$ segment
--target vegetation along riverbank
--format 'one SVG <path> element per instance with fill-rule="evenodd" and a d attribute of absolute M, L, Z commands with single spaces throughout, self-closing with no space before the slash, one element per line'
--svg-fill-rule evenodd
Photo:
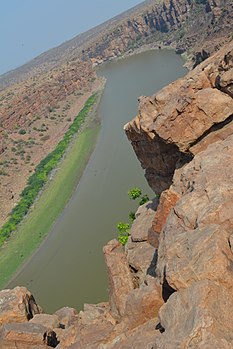
<path fill-rule="evenodd" d="M 33 175 L 29 178 L 27 186 L 23 191 L 21 195 L 21 199 L 18 204 L 12 211 L 10 218 L 0 231 L 0 241 L 1 245 L 0 262 L 1 275 L 0 276 L 0 286 L 2 287 L 9 280 L 11 276 L 17 269 L 32 253 L 39 245 L 47 234 L 56 218 L 61 212 L 67 203 L 84 170 L 95 144 L 100 126 L 96 116 L 96 109 L 102 93 L 98 92 L 92 95 L 86 102 L 84 106 L 62 139 L 54 150 L 40 162 Z M 51 174 L 59 165 L 59 171 L 56 171 L 50 180 Z M 44 186 L 44 191 L 40 191 Z"/>

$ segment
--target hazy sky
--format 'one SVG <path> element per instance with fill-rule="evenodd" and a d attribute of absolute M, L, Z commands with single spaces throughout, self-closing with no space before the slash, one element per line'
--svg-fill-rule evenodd
<path fill-rule="evenodd" d="M 0 46 L 1 50 L 0 59 L 0 74 L 15 68 L 19 66 L 52 47 L 54 47 L 82 32 L 140 3 L 143 0 L 0 0 Z"/>

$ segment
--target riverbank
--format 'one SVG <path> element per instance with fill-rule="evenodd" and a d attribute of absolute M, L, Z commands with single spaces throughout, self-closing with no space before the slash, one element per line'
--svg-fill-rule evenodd
<path fill-rule="evenodd" d="M 80 179 L 95 145 L 100 129 L 100 123 L 97 117 L 97 109 L 101 96 L 102 92 L 98 92 L 99 94 L 88 115 L 86 120 L 72 141 L 59 165 L 50 175 L 49 181 L 47 182 L 38 198 L 33 205 L 27 215 L 16 230 L 0 249 L 0 287 L 5 286 L 12 276 L 28 259 L 43 241 L 50 230 L 56 219 L 65 207 Z"/>
<path fill-rule="evenodd" d="M 105 66 L 111 62 L 115 62 L 134 56 L 144 53 L 152 51 L 163 50 L 171 50 L 175 52 L 176 52 L 176 45 L 173 43 L 165 45 L 161 40 L 161 42 L 159 41 L 160 42 L 155 42 L 143 45 L 134 49 L 130 50 L 119 56 L 108 60 L 98 65 L 94 65 L 94 67 L 97 71 Z M 193 64 L 192 60 L 193 56 L 189 54 L 186 51 L 182 53 L 176 53 L 181 56 L 184 61 L 184 67 L 188 69 L 188 70 L 192 70 L 193 66 Z"/>

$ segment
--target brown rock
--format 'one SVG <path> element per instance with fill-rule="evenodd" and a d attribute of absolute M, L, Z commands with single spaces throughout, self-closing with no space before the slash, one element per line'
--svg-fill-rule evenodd
<path fill-rule="evenodd" d="M 132 329 L 146 322 L 150 319 L 154 318 L 158 316 L 158 312 L 161 307 L 164 303 L 162 296 L 162 291 L 161 286 L 156 285 L 151 283 L 149 286 L 143 285 L 139 288 L 134 290 L 129 293 L 126 303 L 125 313 L 122 319 L 124 326 L 128 329 Z"/>
<path fill-rule="evenodd" d="M 156 233 L 153 229 L 152 226 L 148 231 L 148 241 L 150 245 L 157 249 L 158 249 L 159 243 L 159 238 L 160 234 Z"/>
<path fill-rule="evenodd" d="M 95 348 L 102 349 L 152 349 L 156 349 L 155 340 L 160 335 L 155 329 L 155 324 L 157 323 L 157 319 L 154 318 L 139 326 L 132 330 L 127 330 L 117 336 L 113 339 L 104 344 L 102 344 Z M 85 349 L 95 349 L 91 346 Z"/>
<path fill-rule="evenodd" d="M 72 316 L 72 310 L 71 313 L 71 318 L 72 324 L 64 330 L 61 330 L 58 335 L 60 343 L 58 348 L 66 348 L 71 346 L 75 348 L 86 348 L 89 344 L 92 345 L 98 344 L 106 336 L 107 338 L 110 334 L 115 324 L 115 320 L 111 316 L 109 313 L 109 303 L 101 303 L 96 305 L 88 304 L 84 304 L 84 311 L 80 311 L 78 315 Z M 64 311 L 67 312 L 67 309 L 63 308 L 62 312 L 58 312 L 64 315 Z"/>
<path fill-rule="evenodd" d="M 57 341 L 55 332 L 51 331 L 48 331 L 48 329 L 42 325 L 29 323 L 18 323 L 20 324 L 13 323 L 5 324 L 0 327 L 0 345 L 1 349 L 38 349 L 55 347 L 58 343 Z"/>
<path fill-rule="evenodd" d="M 225 139 L 229 136 L 233 134 L 233 124 L 231 118 L 229 118 L 226 123 L 222 123 L 221 127 L 220 129 L 218 125 L 211 127 L 211 132 L 205 135 L 205 137 L 201 138 L 198 142 L 191 147 L 190 146 L 190 150 L 194 155 L 204 150 L 208 147 L 209 144 L 212 144 L 220 140 L 224 140 Z"/>
<path fill-rule="evenodd" d="M 134 287 L 132 278 L 130 270 L 127 261 L 126 256 L 120 244 L 117 240 L 111 240 L 103 249 L 108 272 L 109 283 L 110 293 L 109 297 L 110 301 L 110 308 L 113 315 L 117 317 L 124 315 L 126 299 L 129 293 Z"/>
<path fill-rule="evenodd" d="M 158 199 L 156 198 L 152 201 L 150 201 L 140 206 L 139 207 L 136 213 L 136 218 L 131 227 L 130 232 L 131 238 L 133 242 L 138 242 L 147 241 L 148 237 L 148 230 L 150 229 L 155 212 L 156 209 L 158 205 Z"/>
<path fill-rule="evenodd" d="M 59 328 L 60 326 L 59 320 L 57 315 L 40 314 L 36 314 L 29 322 L 31 323 L 38 324 L 42 325 L 52 330 L 53 329 Z"/>
<path fill-rule="evenodd" d="M 62 325 L 66 328 L 70 326 L 75 322 L 77 321 L 78 315 L 77 311 L 73 308 L 68 307 L 64 307 L 55 312 L 55 314 L 58 318 L 61 325 Z"/>
<path fill-rule="evenodd" d="M 230 247 L 233 254 L 233 233 L 231 236 L 230 234 L 229 241 Z"/>
<path fill-rule="evenodd" d="M 196 155 L 193 161 L 175 173 L 172 189 L 182 196 L 170 214 L 163 231 L 161 235 L 158 257 L 157 273 L 163 283 L 165 276 L 169 285 L 176 289 L 187 287 L 195 281 L 206 279 L 218 281 L 228 287 L 233 287 L 232 271 L 233 255 L 230 247 L 229 240 L 233 227 L 233 219 L 232 215 L 233 205 L 233 180 L 231 164 L 233 160 L 233 135 L 224 140 L 211 145 L 204 151 Z"/>
<path fill-rule="evenodd" d="M 67 348 L 76 342 L 77 340 L 78 325 L 76 324 L 74 325 L 72 325 L 65 329 L 57 329 L 56 332 L 59 343 L 57 347 L 55 348 L 59 349 L 63 349 Z"/>
<path fill-rule="evenodd" d="M 34 298 L 30 292 L 26 288 L 22 287 L 16 287 L 12 290 L 8 290 L 10 289 L 0 291 L 0 325 L 5 323 L 18 322 L 26 322 L 31 319 L 34 315 L 42 312 L 41 308 L 37 305 Z"/>
<path fill-rule="evenodd" d="M 135 152 L 138 158 L 141 163 L 142 168 L 145 169 L 145 176 L 149 184 L 154 192 L 158 194 L 169 187 L 171 183 L 174 170 L 178 161 L 182 162 L 186 157 L 186 155 L 181 154 L 177 146 L 172 144 L 168 144 L 158 136 L 151 133 L 147 130 L 144 129 L 140 123 L 140 118 L 137 116 L 134 120 L 129 123 L 125 125 L 124 129 L 128 138 L 131 142 Z"/>
<path fill-rule="evenodd" d="M 206 60 L 199 65 L 184 78 L 180 79 L 164 88 L 158 93 L 151 97 L 142 97 L 140 100 L 139 115 L 132 121 L 125 125 L 125 131 L 140 161 L 142 166 L 146 171 L 146 177 L 150 185 L 155 192 L 160 193 L 169 187 L 172 181 L 172 176 L 175 169 L 191 159 L 192 155 L 192 147 L 204 139 L 218 125 L 219 129 L 229 122 L 233 113 L 233 100 L 227 87 L 226 91 L 226 86 L 231 86 L 232 76 L 233 42 L 218 52 L 212 57 Z M 223 134 L 218 131 L 218 136 L 222 138 L 229 135 L 229 128 L 227 135 L 224 128 Z M 211 136 L 207 138 L 210 143 L 214 140 Z M 194 148 L 194 153 L 196 153 L 198 148 Z"/>
<path fill-rule="evenodd" d="M 228 310 L 233 308 L 233 301 L 232 292 L 221 285 L 211 281 L 205 280 L 193 284 L 185 290 L 181 290 L 173 294 L 160 310 L 159 315 L 159 320 L 165 331 L 162 335 L 156 338 L 156 344 L 158 349 L 172 349 L 176 348 L 183 349 L 220 349 L 229 349 L 233 347 L 233 334 L 232 312 Z"/>
<path fill-rule="evenodd" d="M 154 232 L 158 234 L 161 232 L 164 225 L 171 210 L 179 199 L 179 195 L 171 190 L 166 190 L 161 194 L 158 207 L 154 216 L 154 218 L 152 224 L 152 228 Z"/>
<path fill-rule="evenodd" d="M 232 236 L 233 226 L 233 173 L 231 164 L 233 163 L 233 106 L 232 91 L 233 43 L 232 43 L 201 64 L 184 78 L 168 86 L 154 96 L 140 98 L 139 116 L 125 126 L 125 130 L 143 167 L 146 171 L 146 177 L 153 190 L 159 192 L 163 189 L 170 188 L 162 193 L 159 205 L 155 214 L 152 229 L 149 229 L 148 240 L 157 248 L 159 235 L 158 259 L 154 277 L 162 286 L 162 293 L 167 302 L 160 310 L 160 330 L 166 331 L 156 338 L 156 345 L 159 349 L 212 348 L 233 348 L 233 342 L 231 314 L 233 310 L 232 290 L 233 286 L 232 268 L 233 264 L 233 240 Z M 126 251 L 132 254 L 131 259 L 134 265 L 140 264 L 136 245 L 131 239 Z M 132 306 L 134 297 L 134 289 L 131 296 Z M 132 308 L 138 309 L 135 304 Z"/>
<path fill-rule="evenodd" d="M 134 277 L 135 277 L 140 280 L 139 281 L 139 285 L 143 283 L 145 279 L 147 274 L 150 272 L 151 264 L 155 267 L 154 262 L 155 248 L 152 246 L 147 242 L 140 242 L 142 243 L 137 243 L 133 245 L 133 247 L 128 249 L 127 252 L 127 259 L 129 266 L 133 269 L 134 273 Z"/>
<path fill-rule="evenodd" d="M 94 304 L 84 304 L 84 311 L 80 311 L 79 315 L 79 319 L 81 319 L 83 324 L 89 324 L 93 323 L 93 321 L 97 320 L 102 317 L 106 317 L 109 312 L 110 308 L 109 307 L 109 303 L 107 302 L 102 302 L 104 303 Z"/>
<path fill-rule="evenodd" d="M 77 318 L 76 317 L 76 322 L 65 330 L 61 330 L 58 335 L 60 343 L 57 349 L 70 348 L 87 348 L 90 344 L 90 347 L 98 347 L 98 345 L 110 336 L 116 323 L 109 312 L 109 303 L 101 303 L 96 305 L 88 304 L 84 304 L 84 311 L 80 311 Z"/>
<path fill-rule="evenodd" d="M 90 347 L 91 348 L 97 348 L 100 344 L 101 343 L 106 341 L 110 336 L 112 332 L 114 327 L 112 322 L 110 321 L 109 321 L 108 317 L 101 317 L 97 319 L 96 319 L 90 323 L 86 324 L 82 322 L 82 319 L 79 321 L 78 326 L 75 327 L 76 333 L 76 339 L 74 343 L 69 346 L 68 347 L 68 348 L 77 349 L 81 349 Z M 62 340 L 61 343 L 65 344 Z"/>

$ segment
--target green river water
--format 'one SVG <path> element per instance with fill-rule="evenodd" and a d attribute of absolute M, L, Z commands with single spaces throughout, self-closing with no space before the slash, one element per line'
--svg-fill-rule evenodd
<path fill-rule="evenodd" d="M 141 95 L 151 95 L 169 83 L 184 75 L 187 71 L 183 66 L 183 60 L 171 50 L 156 50 L 146 52 L 121 60 L 107 64 L 98 71 L 98 75 L 106 77 L 107 83 L 98 111 L 100 117 L 102 121 L 102 126 L 95 149 L 80 181 L 69 203 L 55 223 L 48 237 L 38 250 L 26 264 L 8 286 L 23 285 L 29 289 L 46 312 L 52 312 L 64 306 L 71 306 L 79 310 L 83 308 L 83 303 L 95 303 L 107 300 L 107 275 L 102 252 L 102 247 L 111 239 L 117 236 L 116 226 L 119 221 L 128 221 L 128 213 L 135 207 L 126 195 L 129 189 L 136 186 L 142 188 L 144 192 L 153 195 L 146 182 L 143 172 L 130 144 L 123 131 L 123 125 L 137 114 L 138 103 L 137 98 Z"/>

